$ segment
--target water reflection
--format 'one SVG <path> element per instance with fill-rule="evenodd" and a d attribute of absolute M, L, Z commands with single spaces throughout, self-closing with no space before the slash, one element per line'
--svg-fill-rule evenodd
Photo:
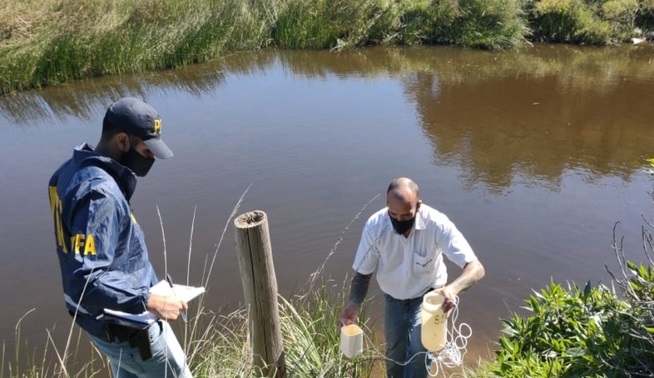
<path fill-rule="evenodd" d="M 401 80 L 407 99 L 414 103 L 426 136 L 434 147 L 434 162 L 438 164 L 456 163 L 464 169 L 463 176 L 470 186 L 483 181 L 491 190 L 502 192 L 521 173 L 555 188 L 563 170 L 578 167 L 589 172 L 589 178 L 609 174 L 628 179 L 651 154 L 650 121 L 654 115 L 651 99 L 654 88 L 654 67 L 651 46 L 598 48 L 540 45 L 519 51 L 487 52 L 447 48 L 372 49 L 339 53 L 295 51 L 234 54 L 219 62 L 160 73 L 91 80 L 37 92 L 26 92 L 0 98 L 0 117 L 16 125 L 45 124 L 48 118 L 74 116 L 85 120 L 115 98 L 128 94 L 141 96 L 158 91 L 184 91 L 200 96 L 213 92 L 229 75 L 246 75 L 263 72 L 275 62 L 279 63 L 291 74 L 314 79 L 390 76 Z"/>
<path fill-rule="evenodd" d="M 224 73 L 218 67 L 206 65 L 177 70 L 173 70 L 139 75 L 128 75 L 120 77 L 110 77 L 80 81 L 73 84 L 47 88 L 39 91 L 27 91 L 0 97 L 0 121 L 4 120 L 2 124 L 25 126 L 36 124 L 47 124 L 46 120 L 53 119 L 63 120 L 69 116 L 73 116 L 88 121 L 92 115 L 105 109 L 106 105 L 118 98 L 128 95 L 146 98 L 148 93 L 182 91 L 198 96 L 211 93 L 224 79 Z"/>
<path fill-rule="evenodd" d="M 14 325 L 27 308 L 39 306 L 31 327 L 36 337 L 42 337 L 42 327 L 57 323 L 63 341 L 70 322 L 61 305 L 59 284 L 43 289 L 43 282 L 57 282 L 56 258 L 51 252 L 52 234 L 44 183 L 58 163 L 68 157 L 73 143 L 94 142 L 105 106 L 120 95 L 137 95 L 161 104 L 171 128 L 167 131 L 178 157 L 154 170 L 153 177 L 140 183 L 135 207 L 145 228 L 152 256 L 160 257 L 158 206 L 163 211 L 169 251 L 186 251 L 193 208 L 199 209 L 192 265 L 200 271 L 205 253 L 213 253 L 230 211 L 246 187 L 255 180 L 243 210 L 264 209 L 272 219 L 279 283 L 287 295 L 324 261 L 343 228 L 369 199 L 381 191 L 393 174 L 416 176 L 428 202 L 453 217 L 482 257 L 488 273 L 484 283 L 467 294 L 462 314 L 474 324 L 477 343 L 495 340 L 507 308 L 518 309 L 524 297 L 553 279 L 581 282 L 602 276 L 611 257 L 608 241 L 614 221 L 621 220 L 624 231 L 635 230 L 630 251 L 639 256 L 641 212 L 649 210 L 649 177 L 635 175 L 650 152 L 654 68 L 651 46 L 596 49 L 559 46 L 538 46 L 515 52 L 490 52 L 443 48 L 376 48 L 341 53 L 294 51 L 268 51 L 232 54 L 222 61 L 165 72 L 92 80 L 0 98 L 0 132 L 3 187 L 0 239 L 14 251 L 29 251 L 7 258 L 0 275 L 13 284 L 3 301 L 16 304 L 2 315 L 0 335 L 10 340 Z M 240 279 L 228 230 L 213 284 L 211 308 L 237 304 L 241 298 Z M 366 212 L 349 229 L 328 268 L 340 279 L 349 269 Z M 170 254 L 170 267 L 186 267 L 183 254 Z M 24 273 L 27 265 L 40 273 L 38 281 Z M 380 199 L 365 211 L 384 206 Z M 156 261 L 162 272 L 163 259 Z"/>
<path fill-rule="evenodd" d="M 595 178 L 612 173 L 626 179 L 642 166 L 645 158 L 651 155 L 651 107 L 647 94 L 654 90 L 653 82 L 623 81 L 601 91 L 572 89 L 546 77 L 532 78 L 526 75 L 521 75 L 448 85 L 442 79 L 439 93 L 433 90 L 436 77 L 430 73 L 418 73 L 414 81 L 413 92 L 425 132 L 435 148 L 434 160 L 438 163 L 456 163 L 465 168 L 467 181 L 471 184 L 482 181 L 497 189 L 509 187 L 516 171 L 554 184 L 566 169 L 586 169 Z"/>

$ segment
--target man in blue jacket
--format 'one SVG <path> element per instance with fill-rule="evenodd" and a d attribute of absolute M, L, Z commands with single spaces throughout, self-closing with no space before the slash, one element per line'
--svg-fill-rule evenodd
<path fill-rule="evenodd" d="M 161 138 L 162 120 L 155 109 L 139 99 L 126 97 L 111 104 L 104 117 L 101 138 L 96 148 L 86 144 L 76 147 L 71 158 L 56 171 L 49 182 L 49 199 L 54 220 L 57 255 L 59 259 L 65 301 L 68 310 L 80 327 L 86 331 L 98 349 L 108 357 L 114 377 L 191 377 L 184 353 L 171 328 L 165 320 L 174 320 L 187 309 L 187 304 L 176 297 L 151 294 L 149 290 L 158 280 L 149 259 L 144 235 L 131 210 L 130 199 L 135 189 L 138 176 L 145 176 L 156 159 L 170 158 L 174 155 Z M 144 330 L 111 322 L 102 316 L 104 308 L 137 314 L 147 310 L 161 319 Z"/>

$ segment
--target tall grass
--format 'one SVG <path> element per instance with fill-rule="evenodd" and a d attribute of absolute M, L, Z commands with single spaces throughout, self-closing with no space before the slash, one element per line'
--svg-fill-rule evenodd
<path fill-rule="evenodd" d="M 634 0 L 544 0 L 540 1 L 528 1 L 527 9 L 529 22 L 533 29 L 533 39 L 547 41 L 605 45 L 612 43 L 626 41 L 633 37 L 642 37 L 646 31 L 651 32 L 654 28 L 654 21 L 652 17 L 654 9 L 654 2 Z"/>
<path fill-rule="evenodd" d="M 338 317 L 346 302 L 345 284 L 340 287 L 323 276 L 324 263 L 310 275 L 304 291 L 297 294 L 290 300 L 280 296 L 278 303 L 281 329 L 284 345 L 284 355 L 288 377 L 370 377 L 375 363 L 381 356 L 377 350 L 374 333 L 367 326 L 366 310 L 368 302 L 364 302 L 359 315 L 359 323 L 367 332 L 370 347 L 368 352 L 362 356 L 352 359 L 345 358 L 340 351 L 340 333 L 338 329 Z M 189 355 L 196 377 L 258 377 L 264 375 L 252 363 L 248 329 L 248 315 L 246 309 L 241 309 L 224 316 L 211 317 L 200 333 L 196 330 L 206 316 L 200 307 L 191 334 L 201 336 L 185 339 L 192 347 L 193 351 Z M 378 196 L 374 196 L 354 217 L 349 223 L 326 257 L 325 261 L 334 254 L 344 234 L 363 211 Z M 226 225 L 220 238 L 206 277 L 206 284 L 211 274 L 212 266 L 228 226 Z M 227 225 L 236 214 L 245 195 L 250 189 L 251 183 L 236 204 L 227 221 Z"/>
<path fill-rule="evenodd" d="M 308 0 L 0 0 L 0 95 L 17 90 L 64 83 L 76 79 L 103 75 L 172 68 L 215 59 L 230 51 L 269 48 L 335 49 L 380 44 L 401 44 L 432 43 L 492 49 L 520 46 L 529 40 L 591 44 L 606 44 L 644 35 L 654 30 L 654 1 L 648 0 Z"/>
<path fill-rule="evenodd" d="M 401 10 L 397 2 L 382 0 L 352 1 L 344 0 L 318 0 L 314 1 L 298 0 L 289 0 L 280 5 L 278 16 L 272 31 L 272 36 L 276 46 L 284 48 L 311 48 L 315 49 L 332 48 L 342 48 L 346 46 L 358 46 L 383 43 L 393 39 L 393 31 L 400 27 L 399 18 Z"/>
<path fill-rule="evenodd" d="M 314 292 L 303 294 L 309 296 L 309 300 L 290 300 L 280 297 L 279 307 L 288 377 L 335 377 L 371 377 L 375 364 L 381 363 L 382 356 L 373 331 L 365 325 L 367 302 L 363 306 L 360 316 L 362 327 L 367 335 L 364 353 L 352 359 L 344 357 L 339 348 L 338 315 L 345 304 L 345 294 L 332 282 L 326 280 L 315 286 Z M 251 365 L 251 347 L 248 340 L 248 324 L 247 311 L 243 309 L 224 315 L 216 315 L 200 307 L 185 325 L 174 324 L 178 338 L 183 344 L 194 376 L 199 378 L 236 377 L 259 377 L 263 374 Z M 102 357 L 88 341 L 81 337 L 81 332 L 77 327 L 70 332 L 74 337 L 72 352 L 65 356 L 61 355 L 54 341 L 49 339 L 42 351 L 34 350 L 20 337 L 20 321 L 17 326 L 15 351 L 9 353 L 4 347 L 0 365 L 0 378 L 70 378 L 92 377 L 109 369 Z M 91 358 L 79 357 L 78 350 L 91 350 Z"/>
<path fill-rule="evenodd" d="M 366 346 L 366 352 L 352 359 L 343 356 L 339 348 L 338 315 L 345 304 L 343 295 L 330 293 L 329 282 L 325 281 L 318 291 L 311 294 L 310 306 L 301 307 L 283 297 L 279 298 L 280 319 L 284 343 L 285 360 L 289 377 L 371 377 L 374 365 L 382 357 L 377 351 L 378 347 L 371 348 L 371 343 L 375 342 L 374 333 L 364 325 L 365 332 L 373 341 Z M 211 341 L 205 344 L 205 348 L 195 356 L 193 363 L 194 377 L 257 377 L 263 374 L 252 365 L 250 360 L 251 346 L 248 341 L 247 314 L 246 310 L 242 309 L 228 315 L 218 317 L 215 328 L 207 336 Z M 365 308 L 361 315 L 365 320 Z"/>
<path fill-rule="evenodd" d="M 70 329 L 69 338 L 72 342 L 70 349 L 61 349 L 57 347 L 50 331 L 47 332 L 45 344 L 43 348 L 32 346 L 28 340 L 23 338 L 21 333 L 23 320 L 29 316 L 33 309 L 22 316 L 18 321 L 15 327 L 13 350 L 9 350 L 6 340 L 2 345 L 2 354 L 0 358 L 0 378 L 48 378 L 52 377 L 63 378 L 84 378 L 96 376 L 99 370 L 108 370 L 108 366 L 104 362 L 99 352 L 89 344 L 83 341 L 81 329 Z M 82 357 L 82 350 L 89 351 Z"/>
<path fill-rule="evenodd" d="M 336 377 L 370 378 L 375 365 L 382 357 L 374 333 L 367 325 L 366 311 L 370 300 L 363 303 L 359 316 L 359 323 L 367 335 L 367 352 L 352 359 L 345 358 L 340 351 L 340 332 L 338 328 L 338 317 L 346 302 L 345 285 L 340 286 L 323 277 L 324 263 L 309 276 L 305 290 L 289 299 L 279 296 L 280 322 L 283 336 L 285 360 L 289 377 Z M 224 315 L 204 310 L 201 298 L 190 306 L 195 312 L 188 322 L 173 324 L 177 329 L 175 333 L 183 347 L 194 376 L 198 378 L 237 377 L 260 377 L 265 375 L 252 364 L 252 352 L 249 339 L 248 316 L 246 308 Z M 77 326 L 71 325 L 65 345 L 62 349 L 48 334 L 48 341 L 42 353 L 31 352 L 20 336 L 21 317 L 16 327 L 14 356 L 7 355 L 4 346 L 0 364 L 0 378 L 73 378 L 92 377 L 109 368 L 100 354 L 89 341 L 81 338 L 82 332 Z M 244 198 L 252 185 L 251 183 L 238 200 L 227 220 L 213 255 L 206 257 L 202 282 L 204 286 L 208 286 L 214 263 L 231 220 L 237 213 Z M 342 239 L 343 235 L 371 202 L 379 196 L 375 196 L 359 211 L 345 228 L 326 258 L 332 256 Z M 157 206 L 163 240 L 164 274 L 168 271 L 165 230 L 161 214 Z M 195 217 L 194 211 L 190 234 L 187 274 L 190 277 L 190 265 Z M 91 358 L 77 360 L 77 352 L 82 349 L 92 350 Z"/>
<path fill-rule="evenodd" d="M 64 83 L 71 80 L 102 75 L 171 68 L 217 58 L 227 51 L 260 49 L 268 47 L 324 49 L 385 43 L 420 43 L 421 38 L 406 37 L 405 33 L 415 33 L 411 25 L 437 25 L 451 20 L 423 20 L 417 9 L 441 7 L 440 1 L 378 0 L 347 1 L 343 0 L 110 0 L 0 0 L 0 94 L 23 89 Z M 448 43 L 494 48 L 519 45 L 524 39 L 524 23 L 518 13 L 512 13 L 518 0 L 465 0 L 461 8 L 470 11 L 461 13 L 461 18 L 470 21 L 460 36 L 440 38 Z M 477 30 L 470 26 L 478 20 L 485 23 Z"/>
<path fill-rule="evenodd" d="M 454 0 L 446 0 L 431 2 L 417 2 L 415 6 L 408 10 L 405 16 L 407 31 L 403 37 L 406 43 L 420 42 L 445 44 L 492 49 L 499 49 L 520 46 L 522 41 L 518 36 L 523 37 L 529 34 L 520 3 L 516 1 L 479 0 L 474 1 Z"/>

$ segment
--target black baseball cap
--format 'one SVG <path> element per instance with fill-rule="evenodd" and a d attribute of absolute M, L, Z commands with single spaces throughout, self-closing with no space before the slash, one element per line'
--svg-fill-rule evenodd
<path fill-rule="evenodd" d="M 162 124 L 160 115 L 153 107 L 141 100 L 133 97 L 126 97 L 118 100 L 110 105 L 106 113 L 105 118 L 113 127 L 126 133 L 141 138 L 157 159 L 165 159 L 175 156 L 169 148 L 163 141 L 161 137 Z"/>

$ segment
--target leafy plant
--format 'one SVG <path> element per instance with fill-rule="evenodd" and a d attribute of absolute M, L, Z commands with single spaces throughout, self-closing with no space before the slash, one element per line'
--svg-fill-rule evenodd
<path fill-rule="evenodd" d="M 511 320 L 503 320 L 505 336 L 501 337 L 499 341 L 501 348 L 497 353 L 498 360 L 493 372 L 503 377 L 548 376 L 586 377 L 601 376 L 606 372 L 603 359 L 607 355 L 618 353 L 622 338 L 620 332 L 620 313 L 628 307 L 616 298 L 615 293 L 605 286 L 592 287 L 589 281 L 582 291 L 577 285 L 572 285 L 565 289 L 560 285 L 552 282 L 549 286 L 539 292 L 535 292 L 527 301 L 527 309 L 534 314 L 525 319 L 515 314 Z"/>
<path fill-rule="evenodd" d="M 620 289 L 619 294 L 615 289 L 600 285 L 593 287 L 589 281 L 582 290 L 576 285 L 569 285 L 566 289 L 552 281 L 549 286 L 527 299 L 525 308 L 533 314 L 524 318 L 515 313 L 511 319 L 504 320 L 504 335 L 499 340 L 497 360 L 490 365 L 490 371 L 497 376 L 506 377 L 648 377 L 654 376 L 654 259 L 654 238 L 650 231 L 654 224 L 646 221 L 650 229 L 643 227 L 642 232 L 643 244 L 648 263 L 637 264 L 626 259 L 622 246 L 615 234 L 613 247 L 620 270 L 617 276 L 609 270 L 614 282 Z M 647 159 L 648 163 L 654 168 L 654 159 Z M 654 201 L 654 193 L 650 194 Z"/>

